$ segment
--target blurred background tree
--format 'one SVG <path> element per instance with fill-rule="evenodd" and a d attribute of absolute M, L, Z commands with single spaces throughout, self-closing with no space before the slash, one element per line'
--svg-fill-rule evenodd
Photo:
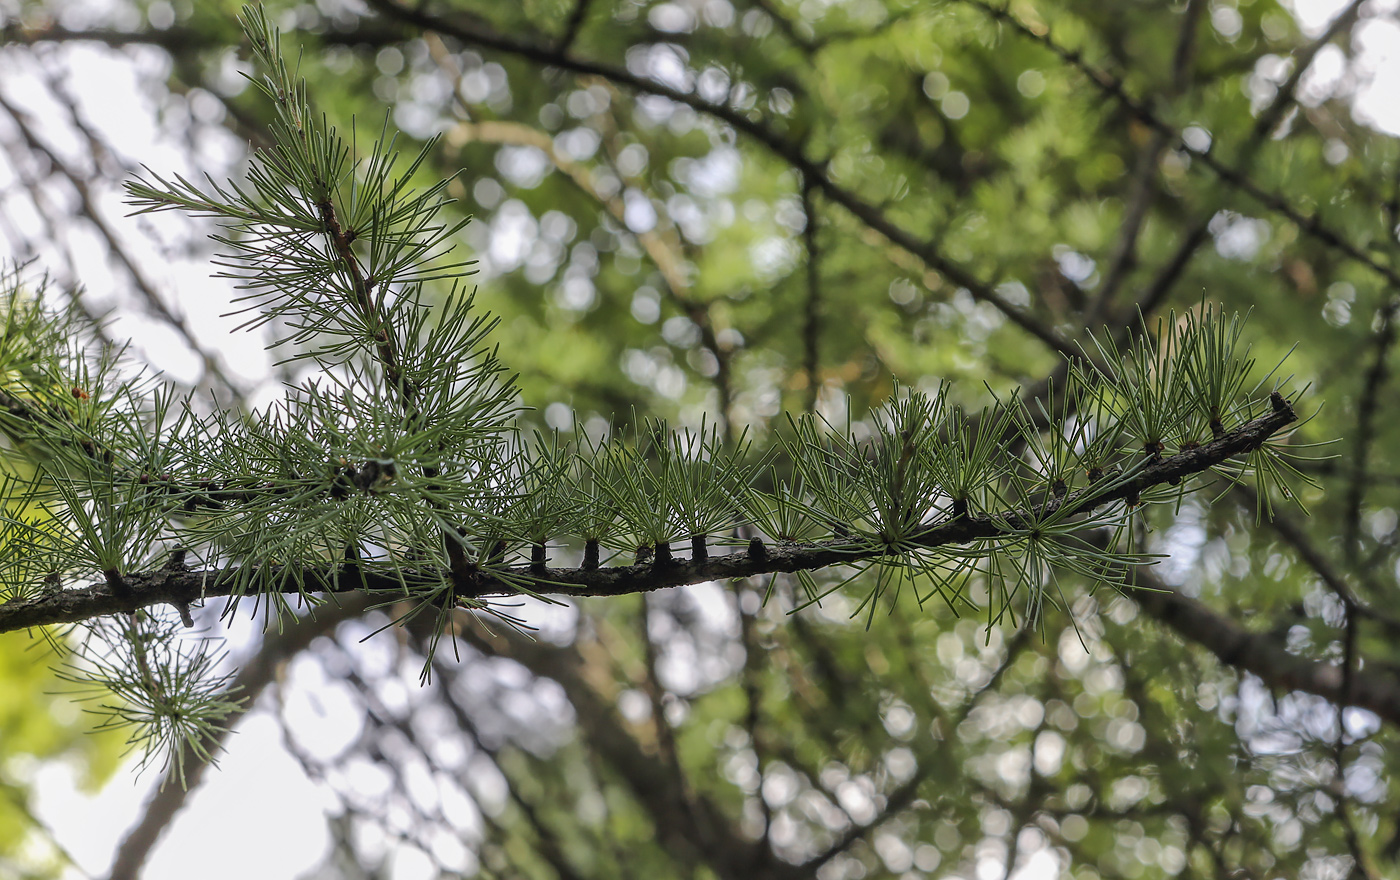
<path fill-rule="evenodd" d="M 34 798 L 41 765 L 66 766 L 80 786 L 91 791 L 110 780 L 124 751 L 123 738 L 113 733 L 93 735 L 98 722 L 65 694 L 44 647 L 22 632 L 0 635 L 0 749 L 0 854 L 0 869 L 7 877 L 36 878 L 60 877 L 71 858 L 34 811 Z"/>
<path fill-rule="evenodd" d="M 307 50 L 299 71 L 332 121 L 377 125 L 386 108 L 408 140 L 443 135 L 422 181 L 448 178 L 481 269 L 481 304 L 503 318 L 496 339 L 540 425 L 570 431 L 638 411 L 767 437 L 785 409 L 861 419 L 899 384 L 952 392 L 974 406 L 1021 384 L 1037 394 L 1087 331 L 1214 302 L 1253 313 L 1247 335 L 1260 362 L 1271 365 L 1299 340 L 1290 369 L 1328 405 L 1301 433 L 1305 439 L 1346 438 L 1311 474 L 1320 487 L 1262 527 L 1248 489 L 1160 513 L 1149 539 L 1168 559 L 1136 576 L 1151 591 L 1076 590 L 1072 614 L 1048 610 L 1042 632 L 1019 632 L 904 602 L 866 626 L 839 597 L 794 615 L 794 586 L 782 577 L 536 610 L 538 638 L 471 630 L 460 657 L 438 656 L 431 686 L 415 687 L 425 633 L 359 642 L 386 619 L 349 608 L 266 637 L 239 677 L 328 799 L 329 856 L 315 876 L 690 877 L 1383 877 L 1396 871 L 1398 807 L 1397 484 L 1393 381 L 1400 146 L 1368 112 L 1366 46 L 1400 35 L 1392 4 L 1359 1 L 1308 16 L 1267 0 L 1097 3 L 541 0 L 518 2 L 268 3 L 268 10 Z M 117 186 L 141 165 L 221 176 L 262 141 L 266 113 L 239 75 L 237 3 L 4 3 L 0 88 L 0 233 L 13 257 L 39 256 L 58 279 L 92 284 L 75 298 L 156 363 L 230 401 L 264 401 L 277 369 L 220 346 L 226 290 L 203 279 L 207 226 L 123 220 Z M 167 785 L 119 847 L 110 876 L 134 878 L 186 794 Z M 84 86 L 104 70 L 108 88 L 140 89 L 157 129 L 134 139 Z"/>
<path fill-rule="evenodd" d="M 94 791 L 111 779 L 127 749 L 121 736 L 114 731 L 99 731 L 100 719 L 83 712 L 54 668 L 55 656 L 47 639 L 21 632 L 0 633 L 0 875 L 36 880 L 60 876 L 73 859 L 35 810 L 35 798 L 44 768 L 67 776 L 83 790 Z M 0 349 L 24 351 L 25 343 L 10 337 L 26 326 L 24 316 L 39 299 L 37 292 L 28 291 L 29 296 L 9 300 L 0 306 Z M 14 449 L 0 454 L 0 480 L 32 478 L 33 464 Z M 0 376 L 0 386 L 6 393 L 24 395 L 38 385 L 37 378 L 13 369 Z M 11 502 L 5 514 L 39 518 L 38 507 Z M 0 541 L 0 554 L 8 553 L 9 532 Z"/>

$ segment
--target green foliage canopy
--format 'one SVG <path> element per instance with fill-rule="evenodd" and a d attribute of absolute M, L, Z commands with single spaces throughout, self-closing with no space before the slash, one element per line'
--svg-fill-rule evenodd
<path fill-rule="evenodd" d="M 103 584 L 46 595 L 33 578 L 6 603 L 16 626 L 102 613 L 223 593 L 290 605 L 317 592 L 373 586 L 416 625 L 425 667 L 446 676 L 431 646 L 460 606 L 484 612 L 500 593 L 622 594 L 680 583 L 792 571 L 735 589 L 744 664 L 704 686 L 668 689 L 658 675 L 658 615 L 680 645 L 702 637 L 677 606 L 654 597 L 588 613 L 617 660 L 584 678 L 589 639 L 557 650 L 454 632 L 453 648 L 517 660 L 563 688 L 577 713 L 580 742 L 550 751 L 473 738 L 510 782 L 515 812 L 485 835 L 484 862 L 531 872 L 610 876 L 609 841 L 636 842 L 635 865 L 701 864 L 718 875 L 933 870 L 998 841 L 1010 870 L 1020 847 L 1052 846 L 1076 872 L 1129 876 L 1146 860 L 1169 872 L 1372 869 L 1388 838 L 1385 783 L 1346 782 L 1348 765 L 1385 781 L 1389 727 L 1349 726 L 1299 693 L 1400 718 L 1387 663 L 1387 518 L 1380 461 L 1393 247 L 1375 181 L 1390 180 L 1395 147 L 1330 104 L 1295 101 L 1312 60 L 1357 25 L 1360 3 L 1309 39 L 1274 5 L 1095 10 L 1064 4 L 803 7 L 616 3 L 442 10 L 379 1 L 372 15 L 321 19 L 327 66 L 301 65 L 327 121 L 306 111 L 265 36 L 253 46 L 271 68 L 276 137 L 242 190 L 159 182 L 133 190 L 149 206 L 183 206 L 244 225 L 222 241 L 291 357 L 315 359 L 327 374 L 265 419 L 196 415 L 128 391 L 92 393 L 35 432 L 29 410 L 10 409 L 18 436 L 41 434 L 83 487 L 65 509 L 105 508 L 162 528 L 113 530 L 97 515 L 57 555 L 67 563 L 78 545 Z M 1246 369 L 1245 338 L 1267 367 L 1303 336 L 1291 368 L 1325 390 L 1331 411 L 1288 441 L 1347 436 L 1345 463 L 1302 463 L 1327 493 L 1290 480 L 1278 431 L 1295 421 L 1290 402 Z M 693 427 L 678 435 L 650 426 L 563 438 L 517 430 L 515 399 L 485 349 L 484 305 L 526 403 L 564 402 L 561 433 L 637 405 Z M 392 172 L 385 143 L 359 171 L 333 138 L 372 90 L 412 133 L 444 132 L 406 172 Z M 531 230 L 529 254 L 479 249 L 493 261 L 478 300 L 415 285 L 457 271 L 432 255 L 456 236 L 512 226 Z M 1267 714 L 1233 670 L 1247 670 L 1312 719 L 1274 721 L 1301 745 L 1281 759 L 1248 724 Z M 1040 638 L 923 619 L 894 594 L 985 607 L 993 624 L 1028 613 Z M 1195 529 L 1210 537 L 1196 571 L 1161 577 L 1128 550 L 1181 550 Z M 1064 614 L 1086 586 L 1108 579 L 1143 584 L 1100 614 Z M 545 801 L 603 791 L 602 823 L 584 827 Z M 1245 468 L 1264 480 L 1258 489 L 1183 494 L 1210 467 L 1232 483 Z M 652 707 L 630 732 L 610 712 L 630 681 Z M 710 553 L 739 513 L 761 536 L 735 553 Z M 741 429 L 759 450 L 785 437 L 773 470 L 743 467 Z M 1316 512 L 1306 527 L 1291 513 L 1258 526 L 1285 489 Z M 195 47 L 227 43 L 211 16 L 177 25 Z M 95 452 L 55 440 L 85 413 Z M 1201 303 L 1201 290 L 1232 312 L 1254 308 L 1248 330 Z M 174 544 L 205 554 L 204 568 L 165 564 Z M 122 439 L 161 421 L 163 430 L 134 457 Z M 784 434 L 772 425 L 781 409 L 814 411 Z M 1132 619 L 1142 609 L 1206 653 Z M 266 112 L 248 96 L 227 97 L 245 120 Z M 615 776 L 579 775 L 590 754 L 603 757 Z M 598 547 L 637 554 L 634 566 L 602 561 Z M 606 635 L 640 618 L 637 645 Z M 34 28 L 26 40 L 68 39 L 58 28 Z M 485 215 L 462 229 L 461 206 Z M 1348 354 L 1375 352 L 1365 371 Z"/>

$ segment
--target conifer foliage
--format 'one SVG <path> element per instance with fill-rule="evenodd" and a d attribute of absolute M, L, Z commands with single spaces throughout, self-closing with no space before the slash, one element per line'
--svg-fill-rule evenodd
<path fill-rule="evenodd" d="M 239 285 L 248 326 L 268 326 L 276 349 L 316 378 L 289 389 L 282 401 L 250 417 L 207 407 L 151 377 L 134 377 L 120 355 L 73 342 L 81 328 L 72 316 L 50 313 L 18 272 L 4 278 L 4 333 L 0 340 L 0 429 L 38 468 L 4 484 L 6 554 L 0 562 L 0 631 L 80 623 L 87 634 L 67 676 L 98 689 L 95 703 L 160 758 L 201 750 L 236 705 L 209 641 L 178 635 L 190 605 L 219 595 L 254 603 L 271 618 L 357 590 L 441 631 L 449 610 L 463 608 L 509 622 L 518 597 L 615 595 L 772 572 L 796 572 L 809 604 L 846 590 L 861 616 L 928 605 L 985 616 L 988 626 L 1034 627 L 1046 602 L 1067 605 L 1066 574 L 1109 585 L 1140 560 L 1141 511 L 1200 489 L 1254 479 L 1265 515 L 1273 499 L 1290 496 L 1298 397 L 1275 370 L 1254 369 L 1242 322 L 1206 305 L 1128 334 L 1098 336 L 1071 359 L 1060 386 L 1032 401 L 1013 394 L 976 413 L 952 403 L 948 391 L 901 391 L 868 422 L 833 424 L 813 414 L 793 419 L 774 445 L 728 440 L 719 429 L 679 430 L 643 417 L 629 430 L 572 442 L 519 428 L 520 397 L 491 341 L 492 320 L 473 305 L 468 263 L 452 252 L 461 224 L 444 220 L 445 186 L 413 187 L 432 144 L 405 162 L 387 128 L 365 149 L 316 113 L 263 11 L 251 7 L 242 21 L 261 75 L 256 84 L 276 109 L 272 148 L 258 151 L 245 183 L 149 178 L 127 188 L 135 211 L 181 210 L 221 223 L 219 272 Z"/>

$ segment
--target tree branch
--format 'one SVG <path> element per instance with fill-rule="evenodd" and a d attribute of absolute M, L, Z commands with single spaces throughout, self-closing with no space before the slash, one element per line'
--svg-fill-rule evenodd
<path fill-rule="evenodd" d="M 922 755 L 918 756 L 917 769 L 911 777 L 884 794 L 884 803 L 875 817 L 865 824 L 854 824 L 824 850 L 801 865 L 805 870 L 815 872 L 834 858 L 846 852 L 858 842 L 868 839 L 886 823 L 909 808 L 918 797 L 925 783 L 941 775 L 950 775 L 950 764 L 956 760 L 941 740 L 925 743 Z M 1004 656 L 985 684 L 972 693 L 948 723 L 948 730 L 957 730 L 986 696 L 997 692 L 1007 671 L 1018 661 L 1031 640 L 1032 630 L 1023 629 L 1008 643 Z"/>
<path fill-rule="evenodd" d="M 177 26 L 162 30 L 122 30 L 106 28 L 73 29 L 54 24 L 29 27 L 14 21 L 0 29 L 0 45 L 29 45 L 45 43 L 94 42 L 118 49 L 130 46 L 156 46 L 176 55 L 186 55 L 196 52 L 225 49 L 230 43 L 215 31 L 192 27 Z M 379 27 L 359 27 L 347 30 L 306 31 L 299 35 L 316 40 L 325 45 L 364 46 L 375 48 L 402 43 L 406 36 L 400 29 Z"/>
<path fill-rule="evenodd" d="M 1393 724 L 1400 725 L 1400 682 L 1392 676 L 1353 669 L 1349 689 L 1341 665 L 1316 661 L 1290 652 L 1270 633 L 1250 631 L 1199 601 L 1182 594 L 1160 579 L 1149 565 L 1136 565 L 1131 574 L 1130 586 L 1138 588 L 1127 593 L 1147 614 L 1174 631 L 1187 642 L 1201 645 L 1226 665 L 1251 673 L 1273 689 L 1311 693 L 1337 704 L 1367 709 Z"/>
<path fill-rule="evenodd" d="M 803 237 L 805 256 L 806 287 L 804 301 L 802 334 L 803 352 L 803 368 L 807 380 L 806 412 L 815 412 L 821 389 L 819 347 L 821 307 L 822 303 L 820 269 L 821 252 L 819 247 L 817 231 L 818 219 L 812 194 L 814 184 L 804 176 L 802 181 L 801 198 L 804 220 Z"/>
<path fill-rule="evenodd" d="M 1138 241 L 1152 201 L 1158 190 L 1155 182 L 1160 158 L 1169 143 L 1168 134 L 1158 131 L 1153 133 L 1141 150 L 1131 178 L 1124 221 L 1117 242 L 1109 256 L 1108 267 L 1086 317 L 1086 326 L 1095 326 L 1105 313 L 1136 262 Z M 1190 0 L 1183 16 L 1183 22 L 1174 56 L 1172 82 L 1167 94 L 1172 98 L 1179 97 L 1185 90 L 1190 78 L 1190 66 L 1194 53 L 1197 26 L 1206 5 L 1204 0 Z"/>
<path fill-rule="evenodd" d="M 760 121 L 733 107 L 708 101 L 696 93 L 680 90 L 633 74 L 625 68 L 582 58 L 541 45 L 454 22 L 389 0 L 367 0 L 369 6 L 388 18 L 455 38 L 462 43 L 514 55 L 526 60 L 578 74 L 597 76 L 634 92 L 667 98 L 729 125 L 758 142 L 814 183 L 827 197 L 900 248 L 914 255 L 955 285 L 966 289 L 976 299 L 993 305 L 1012 322 L 1066 357 L 1077 357 L 1079 351 L 1051 327 L 1016 306 L 965 267 L 940 253 L 932 242 L 920 241 L 915 235 L 894 223 L 877 207 L 836 183 L 826 172 L 825 164 L 806 158 L 800 146 L 789 141 Z"/>
<path fill-rule="evenodd" d="M 486 568 L 457 589 L 458 600 L 520 595 L 523 581 L 540 591 L 560 596 L 613 596 L 640 593 L 675 586 L 776 572 L 792 572 L 852 564 L 889 555 L 883 545 L 842 540 L 752 547 L 745 551 L 695 560 L 590 569 L 546 569 L 542 576 L 527 566 L 511 567 L 508 581 L 492 577 Z M 1298 418 L 1289 403 L 1275 393 L 1272 412 L 1252 420 L 1208 443 L 1145 465 L 1131 478 L 1112 481 L 1108 488 L 1091 486 L 1032 510 L 1011 510 L 994 517 L 982 515 L 957 516 L 929 526 L 910 542 L 922 550 L 1006 536 L 1051 514 L 1081 515 L 1115 502 L 1133 500 L 1154 486 L 1177 483 L 1255 449 Z M 0 632 L 72 622 L 158 604 L 186 604 L 213 596 L 232 595 L 238 587 L 238 567 L 190 571 L 166 569 L 150 572 L 123 572 L 125 595 L 120 596 L 104 583 L 16 600 L 0 605 Z M 284 584 L 286 592 L 339 594 L 361 589 L 400 596 L 417 581 L 375 571 L 363 564 L 348 571 L 338 565 L 307 567 L 293 573 L 279 567 L 270 568 L 268 582 Z M 422 585 L 442 583 L 426 572 L 421 577 Z"/>
<path fill-rule="evenodd" d="M 1307 215 L 1292 206 L 1286 197 L 1265 190 L 1251 180 L 1244 169 L 1254 152 L 1276 129 L 1291 105 L 1293 92 L 1318 52 L 1355 21 L 1363 4 L 1356 0 L 1331 22 L 1326 32 L 1306 47 L 1295 59 L 1294 69 L 1288 80 L 1281 85 L 1275 99 L 1256 119 L 1247 142 L 1238 152 L 1239 165 L 1228 165 L 1217 157 L 1219 150 L 1212 146 L 1199 150 L 1182 140 L 1180 132 L 1154 112 L 1147 103 L 1129 94 L 1121 81 L 1085 61 L 1080 53 L 1057 44 L 1048 35 L 1035 32 L 1016 19 L 1008 10 L 982 0 L 962 0 L 1045 48 L 1082 73 L 1101 91 L 1139 121 L 1153 130 L 1170 138 L 1175 147 L 1185 151 L 1208 168 L 1223 182 L 1239 190 L 1296 225 L 1300 231 L 1372 270 L 1396 287 L 1400 287 L 1400 273 L 1323 223 L 1318 213 Z"/>
<path fill-rule="evenodd" d="M 186 317 L 175 313 L 156 292 L 156 285 L 132 257 L 99 209 L 90 185 L 91 180 L 73 168 L 39 138 L 29 117 L 0 95 L 0 106 L 9 116 L 30 150 L 46 158 L 58 174 L 67 181 L 78 197 L 81 215 L 86 217 L 107 245 L 109 252 L 123 268 L 134 283 L 137 292 L 151 313 L 172 327 L 199 358 L 206 373 L 231 394 L 239 407 L 246 407 L 246 396 L 243 389 L 226 374 L 217 357 L 200 342 Z M 62 99 L 58 102 L 73 114 L 75 126 L 83 128 L 77 121 L 77 109 Z"/>
<path fill-rule="evenodd" d="M 679 864 L 707 865 L 720 877 L 729 880 L 795 880 L 811 876 L 799 868 L 771 858 L 769 850 L 739 834 L 720 805 L 700 794 L 688 798 L 674 773 L 679 772 L 658 755 L 643 750 L 613 709 L 583 675 L 582 660 L 576 647 L 558 647 L 518 637 L 488 639 L 466 627 L 458 635 L 483 654 L 514 659 L 536 675 L 550 678 L 560 685 L 573 707 L 588 745 L 600 761 L 612 768 L 654 821 L 657 838 Z"/>

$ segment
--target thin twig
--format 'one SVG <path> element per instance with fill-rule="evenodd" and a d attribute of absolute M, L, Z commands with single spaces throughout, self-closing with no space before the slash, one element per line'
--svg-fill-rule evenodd
<path fill-rule="evenodd" d="M 185 318 L 176 314 L 165 304 L 144 272 L 128 254 L 115 233 L 97 207 L 87 180 L 64 161 L 37 136 L 26 115 L 0 94 L 0 107 L 9 115 L 31 150 L 45 157 L 68 182 L 78 196 L 83 214 L 106 242 L 108 249 L 130 276 L 148 309 L 176 330 L 192 350 L 201 357 L 205 371 L 230 393 L 241 407 L 245 400 L 243 390 L 228 378 L 215 356 L 206 350 L 197 339 Z"/>
<path fill-rule="evenodd" d="M 804 319 L 802 332 L 803 348 L 803 366 L 807 382 L 806 412 L 815 412 L 821 388 L 819 349 L 820 318 L 822 301 L 820 283 L 820 252 L 818 240 L 818 226 L 819 220 L 814 204 L 812 183 L 804 176 L 801 191 L 801 197 L 804 220 L 803 238 L 806 255 L 806 294 L 804 302 Z"/>
<path fill-rule="evenodd" d="M 1171 138 L 1161 131 L 1154 131 L 1140 152 L 1132 175 L 1124 221 L 1116 244 L 1108 259 L 1108 269 L 1088 312 L 1085 323 L 1088 327 L 1096 326 L 1136 262 L 1136 248 L 1151 202 L 1157 191 L 1155 183 L 1160 158 Z M 1205 0 L 1190 0 L 1184 14 L 1173 62 L 1173 72 L 1168 97 L 1175 98 L 1184 93 L 1189 82 L 1198 23 L 1206 6 Z"/>
<path fill-rule="evenodd" d="M 568 52 L 577 38 L 588 13 L 592 0 L 575 0 L 574 7 L 554 48 L 557 53 L 564 54 Z"/>
<path fill-rule="evenodd" d="M 1217 157 L 1218 149 L 1214 142 L 1206 149 L 1197 148 L 1182 140 L 1180 132 L 1154 112 L 1145 103 L 1129 94 L 1122 82 L 1110 74 L 1087 63 L 1078 51 L 1066 49 L 1045 35 L 1028 28 L 1003 8 L 981 0 L 960 0 L 980 9 L 993 18 L 1006 24 L 1027 38 L 1047 48 L 1067 64 L 1081 71 L 1095 86 L 1149 128 L 1167 135 L 1176 148 L 1183 150 L 1210 170 L 1222 181 L 1239 190 L 1296 225 L 1300 231 L 1372 270 L 1400 289 L 1400 273 L 1324 223 L 1318 213 L 1307 215 L 1295 208 L 1285 196 L 1267 191 L 1252 181 L 1244 170 L 1255 149 L 1267 140 L 1292 104 L 1294 90 L 1317 53 L 1354 22 L 1364 0 L 1356 0 L 1332 21 L 1325 33 L 1296 55 L 1293 73 L 1280 88 L 1273 101 L 1257 118 L 1248 142 L 1237 152 L 1235 165 L 1228 165 Z"/>
<path fill-rule="evenodd" d="M 884 796 L 883 806 L 873 819 L 864 825 L 855 824 L 823 852 L 803 863 L 803 869 L 813 874 L 836 857 L 847 851 L 858 842 L 874 834 L 884 823 L 909 807 L 918 796 L 923 785 L 945 768 L 944 762 L 934 759 L 945 755 L 927 754 L 919 761 L 917 770 L 910 778 Z M 987 682 L 975 691 L 964 703 L 950 725 L 950 730 L 956 730 L 986 695 L 996 692 L 1004 675 L 1020 657 L 1023 650 L 1032 642 L 1033 630 L 1021 629 L 1010 641 L 1001 662 L 988 678 Z M 946 750 L 943 743 L 938 748 Z"/>

